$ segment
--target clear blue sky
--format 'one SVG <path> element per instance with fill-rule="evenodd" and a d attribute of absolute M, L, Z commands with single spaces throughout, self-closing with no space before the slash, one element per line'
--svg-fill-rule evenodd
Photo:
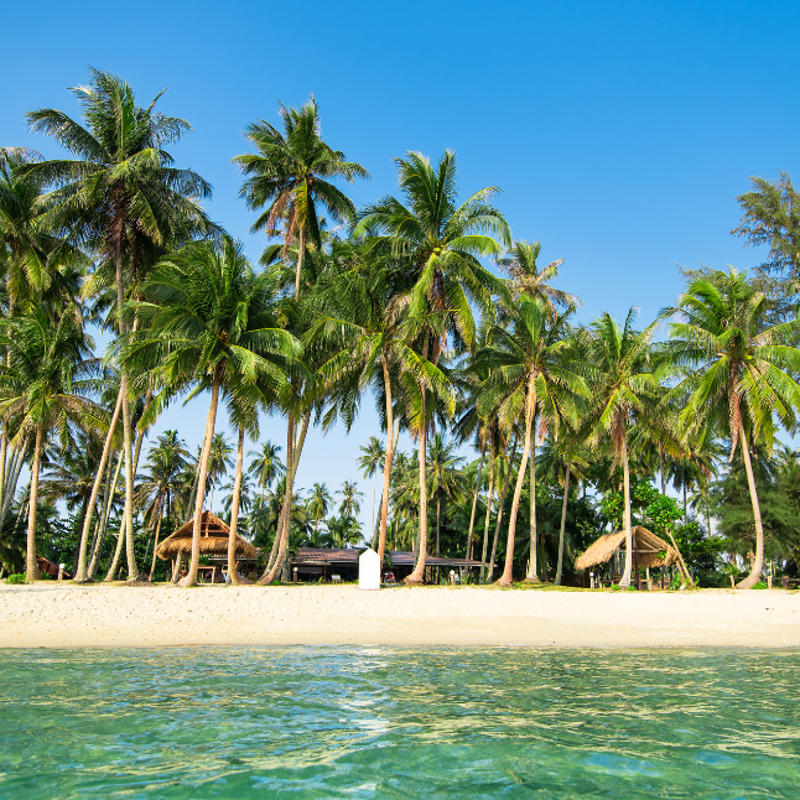
<path fill-rule="evenodd" d="M 517 238 L 543 241 L 543 259 L 566 258 L 558 285 L 582 297 L 586 321 L 606 309 L 621 318 L 630 306 L 640 307 L 642 324 L 675 299 L 681 288 L 675 265 L 715 264 L 749 268 L 762 256 L 729 234 L 740 218 L 735 196 L 748 189 L 748 175 L 775 178 L 781 168 L 798 177 L 800 5 L 784 2 L 509 2 L 303 3 L 143 3 L 117 7 L 95 1 L 67 4 L 44 1 L 30 7 L 16 4 L 5 12 L 0 67 L 5 79 L 0 101 L 0 145 L 27 145 L 54 156 L 52 142 L 26 132 L 23 113 L 43 105 L 79 113 L 66 87 L 87 82 L 89 65 L 119 74 L 132 84 L 142 105 L 167 85 L 160 109 L 188 119 L 196 130 L 173 150 L 179 165 L 195 168 L 215 186 L 210 214 L 246 242 L 252 259 L 258 258 L 264 239 L 247 234 L 253 217 L 236 197 L 241 179 L 229 160 L 248 149 L 241 130 L 259 117 L 276 124 L 278 100 L 297 107 L 313 92 L 321 107 L 324 139 L 370 169 L 373 179 L 349 190 L 357 206 L 395 190 L 394 158 L 416 149 L 436 159 L 446 147 L 457 151 L 460 186 L 464 194 L 490 184 L 503 190 L 497 199 Z M 375 417 L 366 413 L 352 436 L 311 434 L 298 485 L 325 480 L 332 488 L 354 475 L 358 446 L 377 431 Z M 192 443 L 202 436 L 205 399 L 168 412 L 159 428 L 175 427 Z M 262 435 L 282 442 L 283 423 L 265 423 Z"/>

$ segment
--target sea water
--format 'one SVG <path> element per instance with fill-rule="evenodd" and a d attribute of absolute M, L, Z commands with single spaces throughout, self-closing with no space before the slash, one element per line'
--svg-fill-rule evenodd
<path fill-rule="evenodd" d="M 800 651 L 638 650 L 491 648 L 290 647 L 286 648 L 176 648 L 168 649 L 0 650 L 0 798 L 242 798 L 246 797 L 357 798 L 704 798 L 718 800 L 800 797 Z"/>

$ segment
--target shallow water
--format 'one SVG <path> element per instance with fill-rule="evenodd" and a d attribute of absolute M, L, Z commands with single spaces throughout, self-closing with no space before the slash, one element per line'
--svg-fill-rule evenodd
<path fill-rule="evenodd" d="M 369 798 L 700 798 L 796 798 L 800 793 L 800 711 L 797 706 L 800 652 L 692 650 L 622 652 L 601 650 L 474 648 L 463 649 L 327 648 L 276 648 L 124 650 L 0 650 L 0 798 L 240 798 L 246 795 Z"/>

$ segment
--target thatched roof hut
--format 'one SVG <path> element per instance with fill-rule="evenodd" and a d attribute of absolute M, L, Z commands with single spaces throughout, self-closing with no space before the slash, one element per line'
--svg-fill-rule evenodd
<path fill-rule="evenodd" d="M 635 526 L 632 530 L 632 536 L 634 563 L 638 566 L 650 568 L 654 567 L 669 566 L 678 561 L 678 555 L 674 548 L 662 539 L 642 526 Z M 626 539 L 626 531 L 620 531 L 615 533 L 605 534 L 595 541 L 577 560 L 575 566 L 579 571 L 598 565 L 607 563 L 617 550 L 625 551 Z"/>
<path fill-rule="evenodd" d="M 206 555 L 227 555 L 230 528 L 219 517 L 207 510 L 202 513 L 201 528 L 200 553 Z M 168 537 L 161 542 L 156 549 L 156 555 L 163 560 L 174 558 L 180 554 L 191 552 L 194 520 L 190 519 Z M 256 555 L 256 548 L 241 537 L 236 535 L 236 556 L 255 559 Z"/>

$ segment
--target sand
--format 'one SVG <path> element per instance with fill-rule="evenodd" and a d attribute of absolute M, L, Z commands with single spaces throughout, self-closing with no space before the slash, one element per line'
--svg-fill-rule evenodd
<path fill-rule="evenodd" d="M 44 582 L 31 586 L 0 585 L 0 647 L 153 647 L 199 645 L 334 645 L 477 646 L 671 647 L 688 646 L 741 647 L 800 647 L 800 592 L 711 590 L 655 593 L 519 590 L 466 587 L 387 588 L 373 592 L 360 591 L 356 586 L 322 585 L 279 587 L 243 587 L 203 586 L 186 590 L 168 585 L 129 587 L 114 585 L 77 586 L 69 583 Z"/>

